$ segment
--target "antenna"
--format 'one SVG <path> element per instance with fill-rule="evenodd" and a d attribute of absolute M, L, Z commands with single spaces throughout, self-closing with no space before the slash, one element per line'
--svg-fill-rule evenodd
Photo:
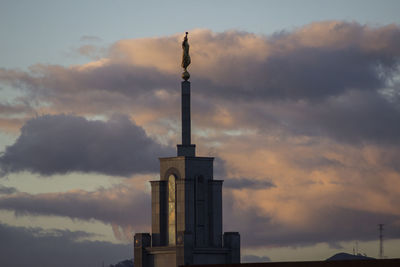
<path fill-rule="evenodd" d="M 354 255 L 359 255 L 358 244 L 358 239 L 356 242 L 356 254 Z"/>
<path fill-rule="evenodd" d="M 380 242 L 379 251 L 379 258 L 382 259 L 384 258 L 383 243 L 383 233 L 384 227 L 383 229 L 384 224 L 378 224 L 379 230 L 379 238 Z"/>

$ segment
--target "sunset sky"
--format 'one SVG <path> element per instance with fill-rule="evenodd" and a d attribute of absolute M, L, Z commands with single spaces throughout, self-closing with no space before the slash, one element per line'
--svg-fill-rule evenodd
<path fill-rule="evenodd" d="M 133 257 L 132 233 L 149 232 L 151 223 L 150 180 L 158 180 L 159 157 L 176 156 L 175 144 L 180 143 L 180 76 L 181 44 L 184 32 L 188 31 L 192 63 L 189 68 L 192 91 L 192 141 L 197 146 L 197 156 L 215 156 L 215 179 L 223 179 L 224 231 L 240 231 L 243 261 L 280 261 L 323 260 L 339 252 L 353 253 L 353 248 L 371 257 L 379 257 L 378 224 L 385 224 L 384 256 L 400 259 L 400 1 L 390 1 L 294 1 L 58 1 L 0 0 L 0 266 L 63 266 L 102 266 Z"/>

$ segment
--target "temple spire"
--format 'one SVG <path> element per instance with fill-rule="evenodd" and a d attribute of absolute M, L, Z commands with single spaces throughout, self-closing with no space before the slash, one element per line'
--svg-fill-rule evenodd
<path fill-rule="evenodd" d="M 186 68 L 191 64 L 191 59 L 189 53 L 188 33 L 187 31 L 182 44 L 183 53 L 182 56 L 182 61 L 181 65 L 184 70 L 181 77 L 185 80 L 181 82 L 181 110 L 182 132 L 182 144 L 178 145 L 177 144 L 178 156 L 195 156 L 195 145 L 191 143 L 191 124 L 190 93 L 190 88 L 191 86 L 189 81 L 190 75 Z"/>

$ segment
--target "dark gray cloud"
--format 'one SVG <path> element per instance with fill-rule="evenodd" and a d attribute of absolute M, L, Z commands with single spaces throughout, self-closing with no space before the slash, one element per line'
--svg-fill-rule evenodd
<path fill-rule="evenodd" d="M 137 173 L 147 173 L 157 171 L 158 157 L 172 155 L 174 152 L 172 148 L 163 146 L 148 137 L 143 129 L 132 122 L 125 116 L 115 116 L 107 121 L 90 121 L 81 117 L 70 115 L 45 115 L 30 120 L 21 128 L 21 134 L 14 144 L 8 147 L 0 157 L 0 165 L 3 175 L 12 172 L 27 171 L 44 175 L 63 174 L 71 172 L 95 172 L 110 175 L 128 176 Z"/>
<path fill-rule="evenodd" d="M 268 180 L 264 180 L 245 178 L 226 178 L 224 181 L 224 188 L 237 189 L 264 189 L 277 186 L 272 183 L 272 182 Z"/>
<path fill-rule="evenodd" d="M 215 96 L 234 100 L 257 101 L 297 100 L 318 101 L 328 97 L 340 95 L 349 90 L 376 91 L 387 85 L 388 80 L 398 74 L 400 55 L 400 31 L 398 26 L 392 25 L 384 27 L 374 28 L 355 23 L 343 22 L 319 22 L 303 27 L 297 31 L 280 33 L 272 36 L 255 38 L 251 33 L 239 32 L 229 32 L 203 35 L 203 42 L 217 43 L 222 47 L 228 47 L 233 50 L 240 44 L 243 48 L 241 53 L 223 57 L 224 53 L 213 55 L 221 61 L 216 61 L 217 66 L 211 66 L 210 75 L 213 79 L 204 79 L 205 75 L 193 77 L 193 81 L 202 85 L 206 93 Z M 246 39 L 258 42 L 258 47 L 252 47 L 253 43 L 247 46 Z M 203 57 L 208 56 L 217 51 L 201 51 Z M 254 59 L 254 54 L 259 54 L 258 58 Z M 263 60 L 259 59 L 267 52 Z M 249 54 L 246 58 L 243 54 Z"/>
<path fill-rule="evenodd" d="M 74 219 L 87 220 L 97 220 L 107 224 L 114 224 L 123 228 L 140 230 L 147 229 L 150 223 L 151 211 L 151 200 L 149 194 L 125 185 L 119 185 L 108 189 L 99 189 L 98 191 L 90 192 L 80 190 L 76 190 L 63 193 L 49 193 L 37 194 L 19 193 L 0 197 L 0 209 L 14 211 L 16 215 L 33 215 L 64 216 Z"/>
<path fill-rule="evenodd" d="M 393 103 L 385 98 L 377 92 L 364 92 L 355 90 L 334 98 L 330 98 L 319 103 L 310 104 L 300 103 L 287 103 L 277 109 L 281 111 L 277 113 L 277 119 L 286 123 L 287 131 L 300 135 L 317 136 L 326 136 L 340 142 L 356 144 L 367 142 L 388 144 L 400 142 L 400 110 L 397 103 Z M 287 107 L 287 112 L 282 110 Z"/>
<path fill-rule="evenodd" d="M 128 258 L 132 258 L 132 245 L 112 244 L 114 243 L 95 241 L 84 241 L 93 235 L 89 233 L 80 231 L 58 230 L 45 230 L 41 228 L 34 228 L 16 227 L 3 224 L 0 224 L 0 234 L 1 238 L 0 247 L 0 265 L 9 267 L 26 266 L 40 266 L 44 267 L 63 266 L 80 266 L 84 267 L 91 266 L 102 266 L 103 261 L 106 266 Z"/>
<path fill-rule="evenodd" d="M 0 195 L 2 194 L 9 195 L 7 194 L 12 194 L 18 192 L 18 190 L 16 188 L 12 187 L 8 187 L 1 185 L 0 186 Z"/>
<path fill-rule="evenodd" d="M 56 65 L 43 65 L 39 64 L 35 65 L 30 68 L 31 72 L 23 72 L 23 71 L 0 68 L 0 81 L 25 91 L 32 97 L 37 100 L 49 101 L 60 106 L 64 100 L 67 104 L 73 106 L 80 104 L 78 98 L 81 97 L 87 101 L 85 95 L 98 92 L 107 93 L 118 93 L 130 98 L 131 100 L 137 98 L 142 95 L 160 88 L 174 88 L 179 81 L 179 77 L 174 78 L 173 76 L 162 72 L 152 67 L 142 67 L 124 63 L 117 62 L 81 69 L 77 68 L 67 68 Z M 99 95 L 97 101 L 102 101 Z M 75 100 L 79 102 L 74 104 Z"/>
<path fill-rule="evenodd" d="M 279 101 L 271 103 L 255 103 L 239 104 L 233 103 L 225 104 L 224 108 L 230 111 L 235 121 L 232 128 L 237 125 L 242 129 L 256 129 L 259 134 L 270 136 L 278 135 L 283 136 L 302 136 L 327 138 L 339 143 L 356 145 L 365 144 L 376 144 L 381 145 L 400 144 L 400 123 L 400 102 L 389 98 L 379 92 L 371 91 L 349 90 L 341 95 L 324 99 L 318 102 L 300 101 Z"/>
<path fill-rule="evenodd" d="M 385 86 L 388 78 L 382 76 L 380 71 L 389 72 L 398 64 L 400 55 L 396 55 L 395 61 L 379 65 L 379 55 L 373 56 L 355 49 L 334 51 L 326 49 L 299 47 L 293 51 L 283 54 L 272 55 L 263 63 L 244 62 L 249 66 L 242 75 L 247 77 L 246 82 L 235 84 L 217 84 L 208 80 L 193 78 L 193 83 L 199 84 L 203 88 L 207 88 L 206 93 L 211 96 L 232 101 L 266 101 L 303 100 L 315 102 L 331 96 L 338 96 L 352 89 L 359 89 L 365 91 L 375 91 Z M 233 73 L 237 72 L 235 64 L 224 66 L 227 76 L 229 71 Z M 378 65 L 383 69 L 378 71 Z M 232 81 L 238 79 L 233 76 Z"/>

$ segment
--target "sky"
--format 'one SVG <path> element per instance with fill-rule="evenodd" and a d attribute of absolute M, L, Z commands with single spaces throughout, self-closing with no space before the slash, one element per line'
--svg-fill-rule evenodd
<path fill-rule="evenodd" d="M 180 139 L 180 77 L 181 43 L 185 31 L 189 31 L 192 93 L 192 139 L 199 155 L 216 157 L 214 178 L 225 180 L 223 189 L 224 231 L 240 231 L 242 244 L 242 261 L 282 261 L 323 260 L 339 252 L 353 253 L 354 249 L 371 257 L 379 257 L 378 224 L 384 223 L 384 255 L 389 258 L 400 258 L 400 126 L 400 26 L 399 1 L 67 1 L 0 1 L 0 17 L 0 186 L 0 249 L 0 265 L 9 266 L 31 265 L 36 266 L 99 266 L 133 258 L 131 239 L 133 233 L 150 231 L 150 180 L 159 179 L 159 157 L 174 156 Z"/>

